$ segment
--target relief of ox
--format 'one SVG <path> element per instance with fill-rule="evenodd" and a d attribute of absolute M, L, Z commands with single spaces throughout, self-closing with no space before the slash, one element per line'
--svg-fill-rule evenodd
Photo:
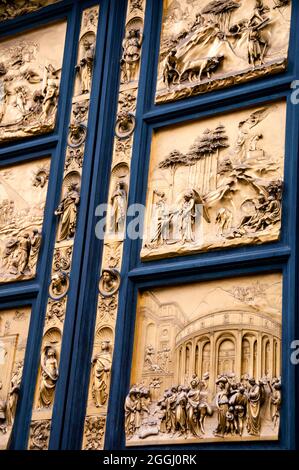
<path fill-rule="evenodd" d="M 221 54 L 213 57 L 209 57 L 192 61 L 188 61 L 183 67 L 180 74 L 180 81 L 184 80 L 184 76 L 188 76 L 188 82 L 192 82 L 195 75 L 200 82 L 204 74 L 210 79 L 211 77 L 211 73 L 215 71 L 220 65 L 224 61 L 224 56 L 225 55 Z"/>

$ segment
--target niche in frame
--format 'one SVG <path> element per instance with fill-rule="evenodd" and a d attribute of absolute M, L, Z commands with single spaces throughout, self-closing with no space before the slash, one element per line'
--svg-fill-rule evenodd
<path fill-rule="evenodd" d="M 281 366 L 282 298 L 282 275 L 278 273 L 267 274 L 200 282 L 150 290 L 140 292 L 138 301 L 130 389 L 125 402 L 125 419 L 126 445 L 131 446 L 243 441 L 278 440 L 280 411 L 282 401 Z"/>
<path fill-rule="evenodd" d="M 152 139 L 146 203 L 146 212 L 141 257 L 143 261 L 236 246 L 258 244 L 276 241 L 280 239 L 284 167 L 286 115 L 286 104 L 283 100 L 174 125 L 160 128 L 154 131 Z M 279 128 L 279 132 L 272 131 Z"/>

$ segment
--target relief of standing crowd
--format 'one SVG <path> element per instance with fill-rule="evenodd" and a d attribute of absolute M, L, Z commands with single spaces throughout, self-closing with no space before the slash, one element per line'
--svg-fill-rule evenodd
<path fill-rule="evenodd" d="M 133 437 L 144 438 L 155 435 L 167 435 L 174 438 L 182 437 L 186 439 L 192 437 L 200 438 L 237 436 L 241 438 L 246 431 L 249 436 L 259 437 L 268 411 L 274 431 L 278 428 L 282 398 L 281 393 L 281 379 L 276 377 L 271 380 L 267 377 L 258 380 L 245 374 L 239 382 L 234 373 L 219 375 L 216 381 L 217 392 L 211 404 L 208 391 L 209 374 L 205 373 L 202 380 L 194 373 L 189 385 L 178 385 L 165 390 L 163 397 L 155 403 L 151 402 L 151 389 L 142 385 L 133 385 L 130 390 L 125 402 L 125 428 L 127 439 L 132 439 Z M 209 424 L 206 431 L 206 418 L 215 418 L 216 415 L 217 424 L 213 430 Z"/>

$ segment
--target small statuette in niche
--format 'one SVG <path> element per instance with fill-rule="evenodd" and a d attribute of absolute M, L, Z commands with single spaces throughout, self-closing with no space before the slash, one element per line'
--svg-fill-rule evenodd
<path fill-rule="evenodd" d="M 59 242 L 73 238 L 75 234 L 77 222 L 77 218 L 78 208 L 80 201 L 80 177 L 79 173 L 74 171 L 67 174 L 64 180 L 63 187 L 63 197 L 58 207 L 55 212 L 55 215 L 59 216 L 60 220 L 59 219 L 58 240 Z"/>
<path fill-rule="evenodd" d="M 92 362 L 93 366 L 93 380 L 92 391 L 93 397 L 96 407 L 101 407 L 106 405 L 108 397 L 108 392 L 110 380 L 110 374 L 112 363 L 111 344 L 110 340 L 102 340 L 101 345 L 101 350 L 94 357 Z"/>
<path fill-rule="evenodd" d="M 140 29 L 134 29 L 127 26 L 129 28 L 123 41 L 123 53 L 121 61 L 121 68 L 123 76 L 123 83 L 129 83 L 136 79 L 136 71 L 138 67 L 140 60 L 141 49 L 142 43 L 142 34 Z"/>
<path fill-rule="evenodd" d="M 59 376 L 58 369 L 58 365 L 56 352 L 54 348 L 48 345 L 44 350 L 42 354 L 41 361 L 41 372 L 40 395 L 40 405 L 47 408 L 52 405 L 56 386 L 57 381 Z"/>
<path fill-rule="evenodd" d="M 55 326 L 56 321 L 53 317 L 49 323 L 48 327 L 44 333 L 41 351 L 40 366 L 36 400 L 35 404 L 34 419 L 38 416 L 41 416 L 39 412 L 41 410 L 45 411 L 44 412 L 43 416 L 50 416 L 46 411 L 53 406 L 57 382 L 59 378 L 59 365 L 61 345 L 61 332 L 60 327 Z"/>
<path fill-rule="evenodd" d="M 112 193 L 111 200 L 112 209 L 111 220 L 111 228 L 114 234 L 124 233 L 126 216 L 127 202 L 127 195 L 126 184 L 122 181 L 117 181 L 114 192 Z"/>

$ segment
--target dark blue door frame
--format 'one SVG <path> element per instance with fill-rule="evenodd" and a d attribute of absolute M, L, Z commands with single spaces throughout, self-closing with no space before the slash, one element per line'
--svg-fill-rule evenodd
<path fill-rule="evenodd" d="M 0 38 L 8 36 L 60 20 L 67 20 L 67 27 L 58 112 L 55 130 L 52 134 L 0 146 L 0 166 L 51 156 L 51 165 L 42 236 L 42 244 L 35 280 L 0 286 L 0 308 L 18 308 L 24 304 L 32 307 L 31 319 L 18 407 L 12 436 L 11 449 L 26 449 L 27 445 L 37 374 L 40 358 L 40 351 L 50 277 L 57 221 L 54 212 L 59 202 L 61 190 L 65 155 L 70 117 L 82 10 L 100 4 L 99 27 L 93 88 L 91 96 L 91 103 L 88 133 L 86 144 L 86 155 L 82 178 L 81 201 L 74 250 L 72 271 L 70 281 L 69 301 L 66 314 L 65 327 L 66 333 L 63 338 L 61 357 L 61 373 L 55 399 L 50 448 L 59 448 L 63 424 L 66 395 L 72 350 L 72 344 L 76 313 L 77 294 L 79 289 L 85 233 L 90 181 L 93 163 L 92 156 L 95 140 L 95 129 L 98 118 L 97 112 L 102 88 L 102 76 L 109 15 L 111 6 L 109 0 L 95 0 L 77 1 L 65 0 L 28 15 L 8 21 L 0 25 Z"/>
<path fill-rule="evenodd" d="M 288 71 L 284 74 L 196 97 L 175 103 L 155 106 L 154 100 L 162 9 L 162 0 L 148 0 L 145 22 L 143 50 L 136 116 L 136 122 L 130 184 L 129 204 L 145 202 L 151 138 L 152 132 L 157 128 L 253 105 L 283 99 L 287 100 L 287 130 L 285 158 L 285 191 L 284 196 L 282 234 L 279 242 L 256 246 L 221 250 L 214 252 L 142 263 L 139 256 L 141 241 L 126 240 L 121 274 L 122 280 L 119 296 L 119 302 L 105 443 L 106 450 L 125 449 L 123 403 L 129 387 L 137 296 L 139 290 L 201 280 L 207 280 L 240 275 L 265 273 L 279 271 L 283 273 L 283 368 L 284 398 L 279 442 L 269 442 L 186 445 L 183 449 L 293 449 L 296 444 L 296 434 L 298 419 L 295 396 L 298 384 L 298 373 L 290 361 L 290 344 L 298 335 L 298 305 L 297 290 L 298 280 L 297 257 L 298 233 L 298 114 L 296 106 L 291 103 L 291 84 L 299 75 L 299 43 L 298 39 L 299 4 L 294 2 L 293 8 Z M 95 155 L 95 169 L 90 202 L 88 228 L 82 272 L 83 283 L 78 305 L 78 317 L 82 322 L 77 328 L 70 382 L 70 403 L 66 421 L 70 423 L 64 435 L 63 448 L 81 448 L 84 414 L 90 370 L 90 360 L 93 337 L 97 292 L 97 282 L 101 257 L 101 242 L 95 238 L 95 207 L 107 196 L 107 186 L 102 183 L 100 166 L 101 156 L 108 137 L 106 132 L 104 141 Z M 78 404 L 83 401 L 82 409 L 79 413 L 81 423 L 73 417 L 76 409 L 78 419 Z M 100 123 L 99 133 L 103 138 L 103 130 Z M 167 446 L 172 449 L 179 449 L 183 446 Z M 82 379 L 84 386 L 80 389 Z"/>

